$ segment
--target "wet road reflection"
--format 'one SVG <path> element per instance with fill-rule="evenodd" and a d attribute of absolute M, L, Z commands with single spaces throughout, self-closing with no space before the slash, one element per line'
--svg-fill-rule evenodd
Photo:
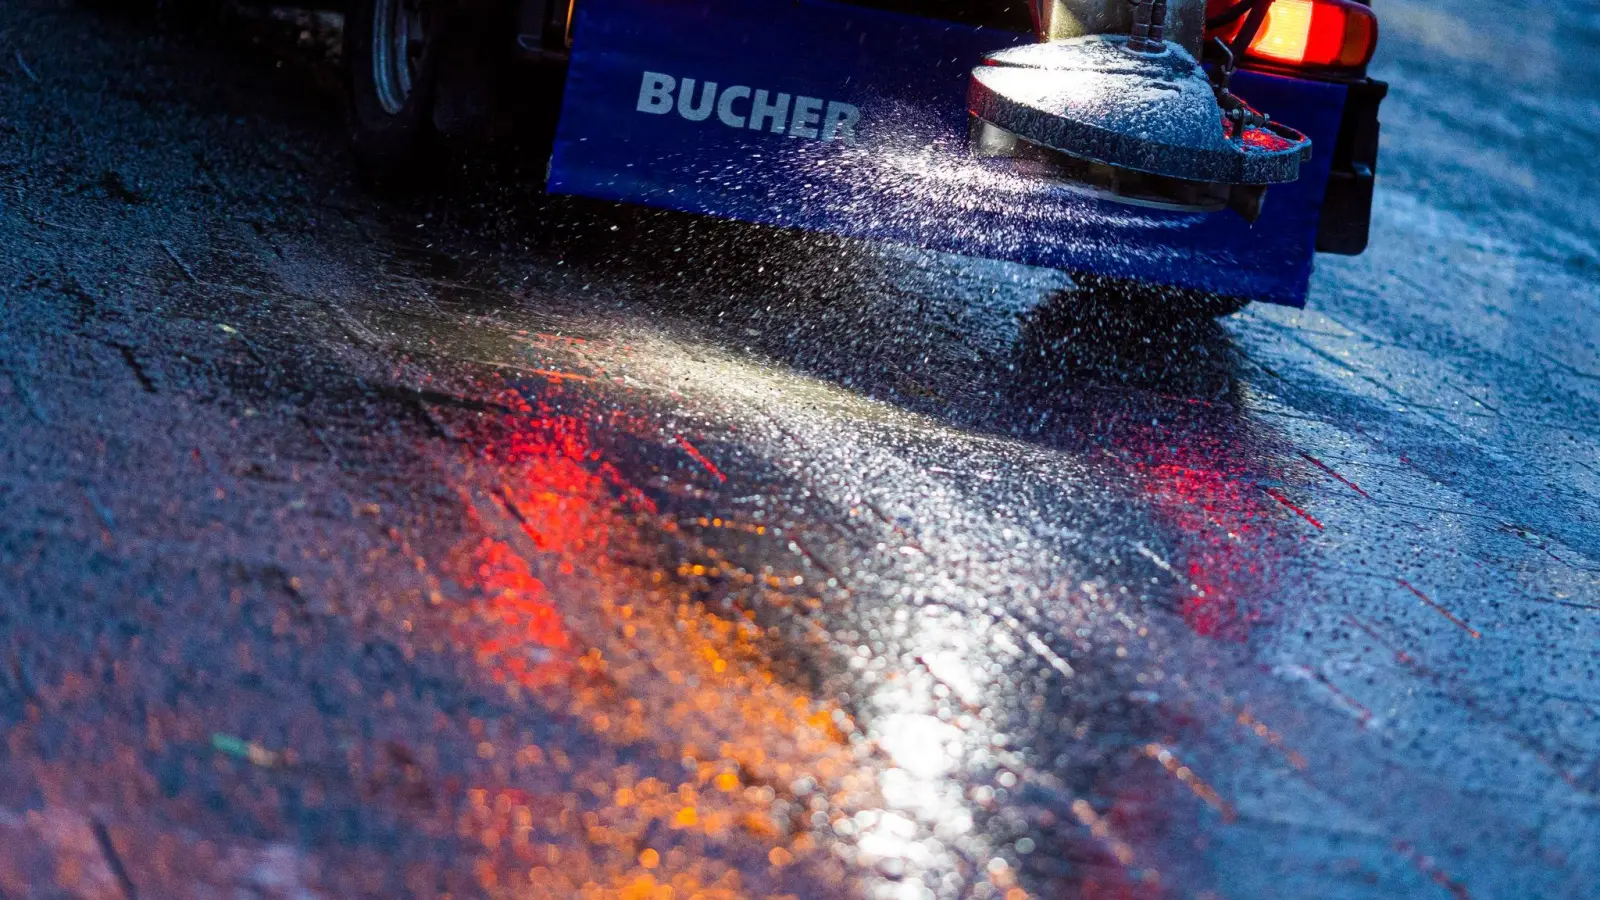
<path fill-rule="evenodd" d="M 569 870 L 573 886 L 710 885 L 735 870 L 747 895 L 831 896 L 839 890 L 881 897 L 1162 896 L 1175 876 L 1190 885 L 1205 877 L 1171 848 L 1198 815 L 1231 822 L 1233 807 L 1181 758 L 1184 693 L 1164 632 L 1238 644 L 1268 606 L 1289 512 L 1271 500 L 1260 458 L 1275 460 L 1272 436 L 1243 418 L 1230 397 L 1227 338 L 1211 323 L 1126 323 L 1079 297 L 1049 297 L 997 367 L 962 371 L 967 383 L 1009 394 L 1000 407 L 953 409 L 947 426 L 844 389 L 640 323 L 575 318 L 559 334 L 520 332 L 495 349 L 473 328 L 458 334 L 512 376 L 492 403 L 472 410 L 430 403 L 430 416 L 499 488 L 481 488 L 472 508 L 525 541 L 488 541 L 468 553 L 480 589 L 495 597 L 469 640 L 495 679 L 530 687 L 529 700 L 588 719 L 588 737 L 616 761 L 651 752 L 658 766 L 693 762 L 695 777 L 673 786 L 673 772 L 653 770 L 651 785 L 685 801 L 644 815 L 597 809 L 575 847 L 625 834 L 618 851 Z M 1207 391 L 1150 402 L 1126 383 L 1153 334 L 1193 348 L 1156 347 L 1171 369 L 1163 384 Z M 607 786 L 589 792 L 633 809 L 637 789 L 604 774 L 610 760 L 586 775 Z M 572 680 L 599 674 L 613 697 L 572 688 Z M 403 313 L 380 323 L 400 335 L 420 324 Z M 712 782 L 723 810 L 690 802 Z M 429 340 L 450 345 L 449 326 L 427 321 Z M 664 706 L 661 681 L 695 699 Z M 769 866 L 729 865 L 763 847 Z M 572 583 L 553 591 L 538 572 L 552 572 Z M 872 441 L 839 439 L 864 430 Z"/>
<path fill-rule="evenodd" d="M 1367 257 L 1326 266 L 1310 314 L 1255 309 L 1221 322 L 1179 315 L 1100 282 L 901 249 L 539 198 L 515 178 L 465 178 L 443 196 L 377 204 L 343 179 L 333 95 L 316 73 L 246 66 L 171 29 L 109 24 L 41 1 L 0 10 L 0 40 L 69 41 L 86 62 L 70 71 L 35 53 L 40 81 L 1 79 L 0 170 L 0 314 L 0 716 L 0 891 L 25 897 L 36 883 L 77 896 L 753 898 L 1582 897 L 1594 895 L 1596 816 L 1594 432 L 1600 405 L 1583 351 L 1594 293 L 1572 234 L 1532 246 L 1428 198 L 1414 145 L 1407 194 L 1380 194 L 1381 235 Z M 1444 91 L 1457 83 L 1412 61 L 1417 84 Z"/>

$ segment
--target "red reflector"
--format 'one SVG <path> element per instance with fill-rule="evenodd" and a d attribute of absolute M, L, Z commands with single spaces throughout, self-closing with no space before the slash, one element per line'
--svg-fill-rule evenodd
<path fill-rule="evenodd" d="M 1260 31 L 1245 52 L 1247 58 L 1269 63 L 1295 67 L 1331 69 L 1359 69 L 1369 62 L 1376 47 L 1377 33 L 1376 19 L 1370 8 L 1350 0 L 1273 0 Z"/>

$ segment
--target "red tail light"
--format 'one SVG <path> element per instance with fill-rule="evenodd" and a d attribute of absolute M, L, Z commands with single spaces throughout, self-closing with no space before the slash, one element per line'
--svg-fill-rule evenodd
<path fill-rule="evenodd" d="M 1371 60 L 1377 41 L 1377 20 L 1370 8 L 1350 0 L 1273 0 L 1262 27 L 1245 52 L 1245 58 L 1271 65 L 1313 69 L 1360 70 Z"/>

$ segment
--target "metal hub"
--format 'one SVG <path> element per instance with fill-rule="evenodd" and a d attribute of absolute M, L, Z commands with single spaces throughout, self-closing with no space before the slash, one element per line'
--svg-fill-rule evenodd
<path fill-rule="evenodd" d="M 1002 162 L 1013 171 L 1035 178 L 1049 179 L 1077 193 L 1139 207 L 1185 212 L 1212 212 L 1230 208 L 1249 221 L 1255 221 L 1261 212 L 1266 185 L 1234 185 L 1169 178 L 1078 158 L 1030 142 L 974 116 L 970 124 L 969 146 L 974 157 Z"/>
<path fill-rule="evenodd" d="M 400 113 L 411 93 L 421 63 L 429 17 L 425 0 L 371 0 L 375 3 L 372 30 L 372 53 L 373 79 L 378 101 L 387 114 L 396 115 Z"/>
<path fill-rule="evenodd" d="M 1295 181 L 1301 160 L 1309 155 L 1310 141 L 1295 131 L 1258 115 L 1236 122 L 1228 120 L 1204 71 L 1188 51 L 1168 41 L 1158 49 L 1130 49 L 1128 35 L 1102 34 L 1015 47 L 992 54 L 973 73 L 969 91 L 969 108 L 976 117 L 1024 140 L 1081 160 L 1169 179 L 1227 185 L 1262 185 Z"/>

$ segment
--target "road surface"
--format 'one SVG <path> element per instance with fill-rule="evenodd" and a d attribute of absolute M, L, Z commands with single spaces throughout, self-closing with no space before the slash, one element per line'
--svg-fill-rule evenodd
<path fill-rule="evenodd" d="M 1078 292 L 1058 273 L 539 197 L 497 156 L 419 199 L 377 200 L 351 177 L 326 19 L 282 17 L 199 28 L 92 13 L 59 0 L 12 0 L 0 8 L 0 890 L 5 898 L 1235 898 L 1580 898 L 1600 896 L 1600 221 L 1592 154 L 1600 141 L 1600 15 L 1594 4 L 1386 0 L 1377 75 L 1390 81 L 1372 248 L 1361 258 L 1320 258 L 1307 312 L 1257 306 L 1217 322 L 1169 323 Z"/>

